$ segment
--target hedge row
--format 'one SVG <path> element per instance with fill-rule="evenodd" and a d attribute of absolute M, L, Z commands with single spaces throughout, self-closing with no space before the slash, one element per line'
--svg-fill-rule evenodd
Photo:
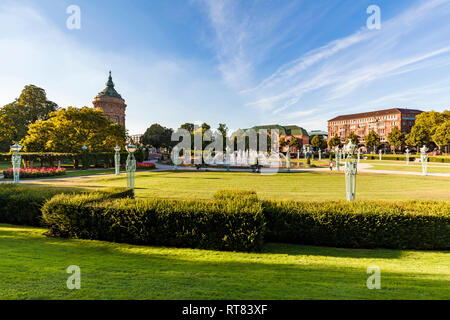
<path fill-rule="evenodd" d="M 96 202 L 93 195 L 83 195 L 75 196 L 59 195 L 48 201 L 44 206 L 42 211 L 44 220 L 49 227 L 49 234 L 53 236 L 101 240 L 130 243 L 223 250 L 246 251 L 260 250 L 263 244 L 264 226 L 264 219 L 261 203 L 247 198 L 237 199 L 224 199 L 212 201 L 206 200 L 195 200 L 191 201 L 154 199 L 145 201 L 123 200 Z"/>
<path fill-rule="evenodd" d="M 13 184 L 0 184 L 0 223 L 7 223 L 19 225 L 42 226 L 42 215 L 41 208 L 46 201 L 59 194 L 69 194 L 71 198 L 77 191 L 67 188 L 47 188 L 30 186 Z M 134 192 L 130 189 L 120 188 L 114 188 L 101 191 L 95 193 L 101 196 L 101 199 L 112 198 L 117 198 L 132 197 Z"/>
<path fill-rule="evenodd" d="M 401 249 L 450 249 L 450 203 L 429 201 L 393 202 L 369 201 L 344 202 L 328 201 L 301 202 L 289 201 L 281 202 L 271 201 L 263 201 L 264 214 L 267 222 L 266 241 L 339 247 L 358 248 L 374 248 L 379 247 Z"/>

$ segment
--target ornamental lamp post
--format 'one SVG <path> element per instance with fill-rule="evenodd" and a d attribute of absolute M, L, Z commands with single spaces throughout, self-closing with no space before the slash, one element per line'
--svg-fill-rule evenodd
<path fill-rule="evenodd" d="M 10 147 L 13 152 L 13 154 L 11 158 L 12 160 L 13 170 L 14 184 L 18 184 L 19 182 L 20 175 L 21 157 L 19 153 L 22 148 L 22 146 L 21 146 L 16 142 L 15 144 Z"/>
<path fill-rule="evenodd" d="M 410 153 L 410 151 L 407 147 L 406 152 L 406 165 L 409 165 Z"/>
<path fill-rule="evenodd" d="M 354 156 L 355 151 L 356 147 L 350 140 L 349 142 L 344 148 L 344 152 L 346 155 L 345 166 L 345 170 L 344 168 L 345 173 L 346 191 L 347 201 L 354 201 L 355 199 L 356 184 L 357 166 L 357 162 Z"/>
<path fill-rule="evenodd" d="M 121 149 L 117 144 L 115 148 L 114 146 L 115 154 L 115 175 L 120 175 L 120 151 Z"/>
<path fill-rule="evenodd" d="M 130 144 L 126 146 L 126 149 L 128 153 L 127 161 L 126 162 L 127 182 L 127 187 L 133 189 L 134 189 L 135 185 L 135 181 L 136 161 L 134 156 L 134 152 L 135 152 L 137 148 L 131 141 Z"/>
<path fill-rule="evenodd" d="M 341 156 L 339 147 L 338 146 L 335 148 L 336 160 L 336 167 L 337 171 L 340 171 L 340 160 L 341 160 L 340 158 Z"/>
<path fill-rule="evenodd" d="M 427 167 L 428 157 L 427 153 L 428 149 L 425 145 L 420 149 L 421 154 L 422 170 L 422 175 L 426 176 L 427 174 Z"/>
<path fill-rule="evenodd" d="M 381 162 L 382 158 L 382 151 L 380 148 L 379 153 L 379 159 Z"/>
<path fill-rule="evenodd" d="M 360 161 L 361 149 L 359 148 L 358 147 L 357 154 L 357 162 L 359 165 Z"/>
<path fill-rule="evenodd" d="M 305 160 L 306 158 L 306 147 L 304 144 L 302 147 L 302 151 L 304 155 Z"/>
<path fill-rule="evenodd" d="M 319 148 L 318 152 L 319 158 L 319 162 L 321 159 L 321 157 L 322 153 L 320 148 Z"/>
<path fill-rule="evenodd" d="M 88 147 L 85 145 L 84 145 L 81 147 L 82 151 L 82 158 L 83 166 L 83 170 L 85 170 L 89 169 L 88 158 L 87 151 Z"/>

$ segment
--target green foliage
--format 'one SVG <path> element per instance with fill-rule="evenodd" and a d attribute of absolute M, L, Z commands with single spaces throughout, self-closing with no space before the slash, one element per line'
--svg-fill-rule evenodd
<path fill-rule="evenodd" d="M 395 153 L 397 148 L 403 146 L 405 143 L 405 135 L 399 130 L 397 126 L 396 125 L 388 135 L 387 139 L 389 144 L 393 147 L 393 151 L 395 155 Z"/>
<path fill-rule="evenodd" d="M 13 141 L 20 141 L 25 135 L 30 124 L 36 121 L 48 119 L 50 113 L 56 111 L 58 107 L 54 102 L 47 100 L 45 90 L 33 85 L 26 85 L 18 99 L 0 109 L 0 152 L 7 152 Z"/>
<path fill-rule="evenodd" d="M 255 191 L 245 190 L 219 190 L 214 194 L 213 199 L 220 200 L 233 200 L 245 198 L 250 200 L 257 201 L 258 199 L 257 195 Z"/>
<path fill-rule="evenodd" d="M 30 186 L 10 184 L 0 184 L 0 222 L 21 225 L 25 225 L 38 226 L 42 225 L 42 217 L 41 208 L 46 201 L 59 194 L 70 194 L 69 197 L 74 197 L 74 192 L 72 188 L 46 188 Z M 108 198 L 114 198 L 132 197 L 134 192 L 130 189 L 120 188 L 114 188 L 94 193 L 103 199 Z"/>
<path fill-rule="evenodd" d="M 348 137 L 346 143 L 347 143 L 351 140 L 353 144 L 358 145 L 359 145 L 359 136 L 357 135 L 353 132 L 351 132 Z"/>
<path fill-rule="evenodd" d="M 331 138 L 328 144 L 329 144 L 330 148 L 332 148 L 340 145 L 341 143 L 341 141 L 338 135 L 337 134 L 332 138 Z"/>
<path fill-rule="evenodd" d="M 266 241 L 338 247 L 367 248 L 426 249 L 450 249 L 450 204 L 446 202 L 421 201 L 399 202 L 358 201 L 354 202 L 324 201 L 316 202 L 274 201 L 263 201 L 264 213 L 267 223 Z"/>
<path fill-rule="evenodd" d="M 86 107 L 80 109 L 71 107 L 65 109 L 61 109 L 51 114 L 51 116 L 48 120 L 38 121 L 30 125 L 26 136 L 21 143 L 24 145 L 24 151 L 39 152 L 45 152 L 78 153 L 83 145 L 88 146 L 88 152 L 111 152 L 116 145 L 123 146 L 125 139 L 125 130 L 122 126 L 113 123 L 104 115 L 102 111 Z"/>
<path fill-rule="evenodd" d="M 172 145 L 171 138 L 173 130 L 169 128 L 166 128 L 156 123 L 153 124 L 147 129 L 142 137 L 140 142 L 145 145 L 149 145 L 157 148 L 164 147 L 168 147 Z"/>
<path fill-rule="evenodd" d="M 429 143 L 430 141 L 430 133 L 428 129 L 424 127 L 420 126 L 416 126 L 412 127 L 411 131 L 406 137 L 406 144 L 410 146 L 414 146 L 418 148 Z"/>
<path fill-rule="evenodd" d="M 377 148 L 380 144 L 380 138 L 378 134 L 373 130 L 372 129 L 366 137 L 365 136 L 366 146 L 368 150 L 373 150 Z"/>
<path fill-rule="evenodd" d="M 311 143 L 312 146 L 317 149 L 318 148 L 322 149 L 322 150 L 327 148 L 327 144 L 326 140 L 324 140 L 323 136 L 319 135 L 317 135 L 312 138 Z"/>
<path fill-rule="evenodd" d="M 99 198 L 94 194 L 89 195 L 69 196 L 60 195 L 47 202 L 43 208 L 43 216 L 50 229 L 49 233 L 54 236 L 103 240 L 136 244 L 146 244 L 209 249 L 246 251 L 259 250 L 263 245 L 264 224 L 261 203 L 245 198 L 224 199 L 212 201 L 198 200 L 187 201 L 154 199 L 145 201 L 123 200 L 97 202 Z"/>
<path fill-rule="evenodd" d="M 446 146 L 450 145 L 450 120 L 445 120 L 441 125 L 437 126 L 437 127 L 432 137 L 432 139 L 439 147 Z"/>

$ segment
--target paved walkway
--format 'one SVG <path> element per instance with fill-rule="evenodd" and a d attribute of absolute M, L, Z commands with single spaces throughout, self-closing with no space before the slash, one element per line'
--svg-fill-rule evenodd
<path fill-rule="evenodd" d="M 411 175 L 413 175 L 422 176 L 422 172 L 402 171 L 381 170 L 369 169 L 375 164 L 365 163 L 360 163 L 358 166 L 358 171 L 360 172 L 375 173 L 392 174 Z M 428 176 L 433 176 L 450 177 L 450 173 L 428 173 Z"/>

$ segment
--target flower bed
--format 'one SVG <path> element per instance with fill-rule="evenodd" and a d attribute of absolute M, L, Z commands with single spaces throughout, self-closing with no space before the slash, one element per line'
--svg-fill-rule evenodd
<path fill-rule="evenodd" d="M 151 162 L 147 163 L 139 162 L 136 165 L 136 169 L 139 170 L 148 170 L 155 169 L 156 167 L 155 163 Z"/>
<path fill-rule="evenodd" d="M 20 178 L 36 178 L 47 177 L 65 175 L 66 173 L 66 169 L 62 168 L 46 168 L 44 167 L 40 168 L 36 167 L 38 168 L 20 168 Z M 13 177 L 13 168 L 10 168 L 10 169 L 3 171 L 4 178 L 7 179 L 12 179 Z"/>

